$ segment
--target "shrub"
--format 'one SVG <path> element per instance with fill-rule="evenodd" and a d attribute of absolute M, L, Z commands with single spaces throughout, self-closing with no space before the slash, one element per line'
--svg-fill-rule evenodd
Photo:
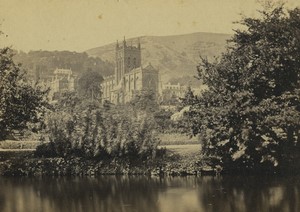
<path fill-rule="evenodd" d="M 119 157 L 131 160 L 140 159 L 146 159 L 155 157 L 157 147 L 159 140 L 156 135 L 155 128 L 155 123 L 152 117 L 147 115 L 136 117 L 128 112 L 124 112 L 122 108 L 116 107 L 104 108 L 95 106 L 95 104 L 88 104 L 83 107 L 77 107 L 73 110 L 62 110 L 51 113 L 47 121 L 48 131 L 50 142 L 39 147 L 36 154 L 38 156 L 43 156 L 47 157 L 54 156 L 66 157 L 71 155 L 82 156 L 88 158 L 104 158 L 108 157 L 113 158 Z"/>

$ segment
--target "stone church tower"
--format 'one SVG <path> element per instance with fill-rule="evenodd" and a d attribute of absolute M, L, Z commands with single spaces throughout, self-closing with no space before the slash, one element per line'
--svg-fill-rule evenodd
<path fill-rule="evenodd" d="M 138 45 L 134 46 L 126 44 L 125 37 L 122 44 L 117 43 L 115 49 L 115 71 L 114 75 L 109 76 L 105 77 L 103 82 L 101 84 L 102 90 L 103 92 L 102 101 L 109 101 L 115 104 L 123 104 L 129 102 L 138 92 L 147 90 L 155 93 L 156 96 L 158 96 L 159 76 L 159 72 L 150 64 L 145 67 L 142 67 L 141 54 L 141 45 L 139 40 Z"/>
<path fill-rule="evenodd" d="M 117 84 L 118 84 L 125 74 L 129 73 L 131 70 L 136 68 L 141 67 L 141 48 L 140 41 L 138 42 L 138 46 L 127 46 L 126 41 L 124 36 L 124 40 L 121 46 L 118 42 L 117 40 L 116 49 L 116 57 L 115 62 L 116 60 L 115 75 L 115 80 Z"/>

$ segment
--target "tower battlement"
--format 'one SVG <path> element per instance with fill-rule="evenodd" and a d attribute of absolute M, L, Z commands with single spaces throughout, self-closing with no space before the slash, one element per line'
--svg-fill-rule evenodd
<path fill-rule="evenodd" d="M 137 46 L 127 45 L 125 38 L 121 46 L 117 40 L 116 49 L 116 53 L 115 58 L 116 56 L 115 62 L 116 60 L 115 69 L 115 79 L 116 83 L 119 83 L 120 79 L 127 73 L 136 68 L 141 67 L 141 46 L 139 40 Z"/>

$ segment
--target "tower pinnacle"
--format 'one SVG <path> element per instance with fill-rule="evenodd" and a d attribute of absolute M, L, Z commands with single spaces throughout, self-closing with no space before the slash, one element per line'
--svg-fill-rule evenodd
<path fill-rule="evenodd" d="M 140 38 L 138 38 L 138 49 L 140 50 L 141 49 Z"/>
<path fill-rule="evenodd" d="M 126 46 L 126 42 L 125 37 L 124 35 L 123 46 Z"/>

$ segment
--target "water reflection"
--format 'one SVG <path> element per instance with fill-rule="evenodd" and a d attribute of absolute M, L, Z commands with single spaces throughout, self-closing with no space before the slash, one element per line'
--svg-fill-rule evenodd
<path fill-rule="evenodd" d="M 275 211 L 300 211 L 300 183 L 297 177 L 282 178 L 252 177 L 190 177 L 160 178 L 138 177 L 112 176 L 103 176 L 94 178 L 0 178 L 0 211 L 9 212 L 41 211 L 45 212 L 60 211 L 82 211 L 87 212 L 92 211 L 125 212 L 143 211 L 155 212 L 164 211 L 168 212 L 179 211 L 206 211 Z"/>
<path fill-rule="evenodd" d="M 299 177 L 278 178 L 270 177 L 229 177 L 217 178 L 206 177 L 198 179 L 197 185 L 202 189 L 198 189 L 199 202 L 203 205 L 205 211 L 222 211 L 226 212 L 237 211 L 265 211 L 280 212 L 289 211 L 293 212 L 300 211 L 300 184 Z"/>

